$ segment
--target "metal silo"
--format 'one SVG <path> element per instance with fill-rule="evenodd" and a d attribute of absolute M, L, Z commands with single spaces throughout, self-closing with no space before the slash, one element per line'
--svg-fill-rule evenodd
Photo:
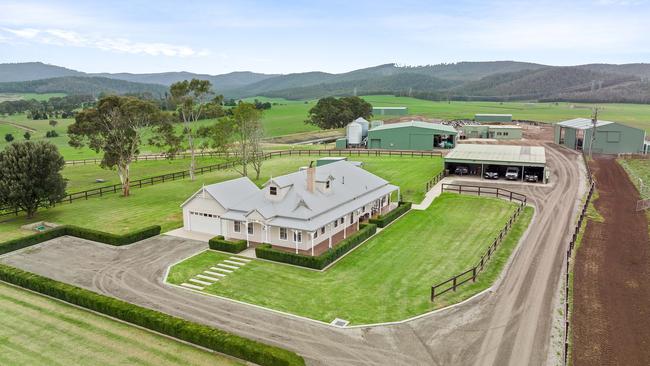
<path fill-rule="evenodd" d="M 370 123 L 365 119 L 361 117 L 359 117 L 354 121 L 362 126 L 362 138 L 363 138 L 367 137 Z"/>
<path fill-rule="evenodd" d="M 352 122 L 347 125 L 346 130 L 347 141 L 349 146 L 361 146 L 363 139 L 363 127 L 360 123 Z"/>

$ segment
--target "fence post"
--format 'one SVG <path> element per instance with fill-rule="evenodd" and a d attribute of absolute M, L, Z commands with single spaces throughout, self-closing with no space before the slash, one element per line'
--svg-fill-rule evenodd
<path fill-rule="evenodd" d="M 476 280 L 476 267 L 473 267 L 472 270 L 472 282 L 475 282 Z"/>
<path fill-rule="evenodd" d="M 457 283 L 457 277 L 454 277 L 453 280 L 453 289 L 454 293 L 456 291 Z"/>
<path fill-rule="evenodd" d="M 433 302 L 435 297 L 435 288 L 436 287 L 432 286 L 431 291 L 431 302 Z"/>

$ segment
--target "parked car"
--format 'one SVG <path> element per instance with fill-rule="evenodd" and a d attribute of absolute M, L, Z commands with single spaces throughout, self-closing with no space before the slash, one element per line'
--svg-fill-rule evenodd
<path fill-rule="evenodd" d="M 455 169 L 454 174 L 459 175 L 465 175 L 469 174 L 469 170 L 468 167 L 464 166 L 457 166 Z"/>
<path fill-rule="evenodd" d="M 506 179 L 511 180 L 516 180 L 518 179 L 519 169 L 518 167 L 508 167 L 506 170 L 505 177 Z"/>
<path fill-rule="evenodd" d="M 538 182 L 539 178 L 537 174 L 526 174 L 524 178 L 526 182 Z"/>
<path fill-rule="evenodd" d="M 499 177 L 499 176 L 498 172 L 494 171 L 486 171 L 484 175 L 484 178 L 489 179 L 498 179 Z"/>

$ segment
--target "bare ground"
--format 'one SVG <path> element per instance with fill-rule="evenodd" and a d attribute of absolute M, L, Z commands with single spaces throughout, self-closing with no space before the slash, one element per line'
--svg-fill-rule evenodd
<path fill-rule="evenodd" d="M 612 365 L 650 365 L 650 242 L 648 236 L 648 223 L 644 212 L 635 211 L 636 202 L 639 198 L 638 193 L 622 167 L 612 157 L 601 157 L 594 160 L 592 167 L 595 175 L 599 197 L 594 203 L 595 207 L 604 218 L 604 222 L 588 221 L 582 245 L 576 255 L 574 285 L 573 338 L 573 362 L 575 366 Z"/>

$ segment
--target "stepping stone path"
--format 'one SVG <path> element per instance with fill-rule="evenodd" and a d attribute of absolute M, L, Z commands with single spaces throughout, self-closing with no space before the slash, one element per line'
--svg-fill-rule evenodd
<path fill-rule="evenodd" d="M 198 274 L 192 278 L 186 283 L 182 283 L 181 286 L 191 289 L 202 291 L 204 288 L 217 282 L 236 270 L 249 263 L 252 260 L 239 257 L 232 256 L 226 259 L 200 274 Z"/>

